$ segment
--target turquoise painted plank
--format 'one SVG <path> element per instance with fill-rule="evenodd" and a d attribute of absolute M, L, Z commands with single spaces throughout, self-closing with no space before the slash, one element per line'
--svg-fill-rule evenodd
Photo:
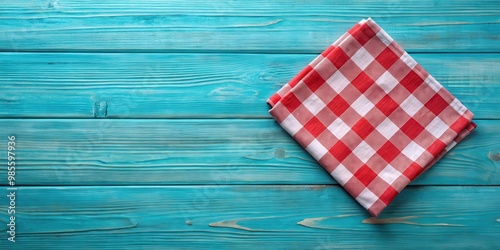
<path fill-rule="evenodd" d="M 73 118 L 91 118 L 95 116 L 113 118 L 268 118 L 269 107 L 264 101 L 313 59 L 315 55 L 247 54 L 177 54 L 135 53 L 0 53 L 0 117 Z M 499 54 L 413 54 L 414 57 L 467 106 L 472 110 L 478 119 L 500 119 L 500 58 Z"/>
<path fill-rule="evenodd" d="M 260 249 L 328 249 L 335 248 L 380 249 L 494 249 L 500 245 L 500 198 L 500 187 L 463 187 L 459 186 L 441 187 L 410 187 L 402 192 L 377 220 L 372 218 L 339 186 L 310 186 L 304 185 L 262 186 L 246 185 L 238 186 L 208 185 L 204 186 L 98 187 L 19 187 L 16 193 L 16 243 L 11 243 L 5 238 L 0 240 L 0 248 L 5 249 L 145 249 L 253 249 L 258 245 Z M 6 232 L 8 223 L 5 188 L 0 189 L 0 231 Z"/>
<path fill-rule="evenodd" d="M 495 0 L 474 1 L 464 0 L 441 1 L 437 0 L 387 1 L 360 0 L 356 1 L 333 1 L 325 0 L 306 2 L 300 0 L 274 1 L 259 0 L 255 1 L 185 1 L 181 0 L 169 1 L 150 0 L 142 1 L 122 1 L 106 0 L 97 2 L 81 0 L 75 1 L 60 1 L 56 0 L 38 1 L 29 0 L 11 1 L 2 0 L 0 4 L 0 50 L 7 51 L 215 51 L 283 53 L 317 53 L 331 43 L 350 27 L 363 18 L 371 16 L 408 50 L 414 52 L 451 52 L 500 52 L 500 22 L 500 4 Z"/>
<path fill-rule="evenodd" d="M 264 119 L 184 119 L 164 120 L 146 119 L 103 119 L 99 120 L 89 119 L 0 119 L 0 142 L 2 159 L 6 161 L 7 136 L 16 135 L 17 155 L 17 165 L 16 180 L 19 185 L 155 185 L 190 184 L 334 184 L 333 180 L 274 120 Z M 475 131 L 414 183 L 414 185 L 500 185 L 500 120 L 480 120 Z M 0 169 L 0 180 L 7 180 L 7 167 Z"/>

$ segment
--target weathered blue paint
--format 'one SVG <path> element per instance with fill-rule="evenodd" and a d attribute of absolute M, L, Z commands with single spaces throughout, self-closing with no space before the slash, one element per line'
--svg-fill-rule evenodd
<path fill-rule="evenodd" d="M 0 139 L 12 134 L 16 136 L 18 147 L 18 184 L 23 185 L 131 185 L 218 184 L 229 179 L 231 184 L 334 184 L 333 180 L 273 119 L 18 119 L 0 119 Z M 500 161 L 494 157 L 500 153 L 500 121 L 479 120 L 477 129 L 431 169 L 412 184 L 419 185 L 500 185 Z M 0 180 L 6 180 L 7 172 L 3 168 L 0 174 Z"/>
<path fill-rule="evenodd" d="M 494 249 L 500 247 L 500 101 L 500 2 L 494 0 L 342 1 L 258 0 L 254 1 L 154 0 L 134 1 L 32 0 L 0 1 L 0 185 L 0 249 L 251 249 L 329 249 L 334 248 L 389 249 L 413 248 L 418 249 Z M 329 175 L 270 118 L 265 100 L 323 49 L 354 23 L 370 15 L 413 55 L 427 70 L 476 114 L 477 129 L 433 167 L 403 191 L 378 219 L 374 219 L 337 185 Z M 16 135 L 16 244 L 7 240 L 9 191 L 7 187 L 7 138 Z"/>
<path fill-rule="evenodd" d="M 348 0 L 334 1 L 328 0 L 308 1 L 298 0 L 276 1 L 263 0 L 247 1 L 232 1 L 226 0 L 214 1 L 196 0 L 190 1 L 178 0 L 168 1 L 154 0 L 132 1 L 103 0 L 98 2 L 53 0 L 28 0 L 3 1 L 0 6 L 0 49 L 6 51 L 108 51 L 119 52 L 128 51 L 175 52 L 180 51 L 280 53 L 319 53 L 361 18 L 372 17 L 410 52 L 499 52 L 500 24 L 498 18 L 499 7 L 497 0 L 472 1 L 468 0 L 418 0 L 410 1 L 392 0 L 388 1 L 360 0 L 354 1 Z"/>
<path fill-rule="evenodd" d="M 207 249 L 280 249 L 320 249 L 343 248 L 370 249 L 413 249 L 432 248 L 495 249 L 499 244 L 500 219 L 498 211 L 500 191 L 499 187 L 453 186 L 439 186 L 409 187 L 398 196 L 379 219 L 374 219 L 339 186 L 295 185 L 208 185 L 204 186 L 157 186 L 23 187 L 18 189 L 19 233 L 16 244 L 0 240 L 1 249 L 65 249 L 76 248 L 99 249 L 163 249 Z M 7 216 L 2 212 L 0 219 L 4 222 Z M 5 197 L 7 191 L 1 190 L 0 197 Z"/>
<path fill-rule="evenodd" d="M 2 87 L 0 94 L 0 117 L 77 118 L 95 118 L 96 103 L 106 102 L 106 113 L 102 109 L 100 117 L 118 118 L 270 118 L 266 99 L 271 95 L 313 59 L 315 55 L 279 54 L 265 54 L 135 53 L 0 53 L 0 80 Z M 500 61 L 497 54 L 412 54 L 416 59 L 481 119 L 500 119 L 500 100 L 497 95 L 500 91 Z"/>

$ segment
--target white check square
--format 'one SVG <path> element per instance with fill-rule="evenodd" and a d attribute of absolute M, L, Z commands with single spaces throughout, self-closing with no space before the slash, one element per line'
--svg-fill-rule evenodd
<path fill-rule="evenodd" d="M 350 82 L 340 71 L 336 71 L 331 77 L 326 80 L 326 81 L 330 87 L 338 93 L 340 93 Z"/>
<path fill-rule="evenodd" d="M 373 148 L 364 141 L 363 141 L 351 152 L 355 155 L 364 163 L 366 163 L 376 152 Z"/>
<path fill-rule="evenodd" d="M 424 106 L 414 95 L 410 94 L 400 105 L 403 110 L 410 116 L 413 116 Z"/>
<path fill-rule="evenodd" d="M 412 141 L 403 149 L 402 153 L 410 159 L 410 160 L 415 161 L 424 153 L 424 151 L 426 150 L 416 143 Z"/>
<path fill-rule="evenodd" d="M 392 74 L 387 71 L 386 71 L 374 82 L 383 89 L 385 93 L 388 93 L 396 87 L 399 83 L 399 82 Z"/>
<path fill-rule="evenodd" d="M 400 59 L 411 69 L 413 69 L 417 64 L 417 62 L 406 52 L 404 52 Z"/>
<path fill-rule="evenodd" d="M 289 116 L 282 121 L 280 125 L 291 135 L 294 136 L 303 126 L 291 113 Z"/>
<path fill-rule="evenodd" d="M 376 128 L 377 131 L 381 134 L 387 139 L 389 140 L 399 129 L 398 126 L 393 123 L 389 118 L 385 118 Z"/>
<path fill-rule="evenodd" d="M 372 192 L 367 188 L 365 188 L 356 198 L 356 199 L 361 205 L 367 209 L 369 209 L 378 199 L 378 197 Z"/>
<path fill-rule="evenodd" d="M 362 70 L 366 69 L 367 66 L 374 61 L 374 58 L 367 50 L 362 47 L 351 57 L 351 60 Z"/>
<path fill-rule="evenodd" d="M 356 112 L 362 116 L 364 116 L 374 107 L 375 107 L 373 103 L 363 95 L 361 95 L 351 106 Z"/>
<path fill-rule="evenodd" d="M 467 109 L 458 99 L 454 98 L 450 105 L 452 107 L 457 111 L 459 115 L 463 115 L 467 110 Z"/>
<path fill-rule="evenodd" d="M 443 87 L 440 83 L 435 80 L 435 78 L 430 75 L 423 81 L 431 88 L 431 89 L 437 93 Z"/>
<path fill-rule="evenodd" d="M 351 130 L 351 128 L 339 118 L 338 118 L 334 120 L 327 128 L 335 137 L 339 139 L 343 138 L 346 133 Z"/>
<path fill-rule="evenodd" d="M 425 129 L 434 136 L 434 137 L 439 138 L 449 129 L 449 126 L 438 117 L 435 117 L 426 127 Z"/>
<path fill-rule="evenodd" d="M 390 165 L 388 165 L 379 173 L 379 177 L 389 184 L 390 185 L 401 176 L 401 172 L 400 172 Z"/>
<path fill-rule="evenodd" d="M 315 115 L 321 111 L 326 106 L 322 100 L 315 94 L 313 92 L 303 103 L 303 105 L 314 115 Z"/>
<path fill-rule="evenodd" d="M 353 177 L 353 175 L 344 165 L 340 164 L 331 172 L 331 176 L 335 178 L 335 179 L 339 184 L 344 185 Z"/>
<path fill-rule="evenodd" d="M 328 151 L 317 139 L 314 139 L 306 148 L 306 149 L 316 160 L 320 160 Z"/>
<path fill-rule="evenodd" d="M 389 44 L 394 41 L 393 40 L 382 28 L 376 35 L 385 45 L 389 45 Z"/>

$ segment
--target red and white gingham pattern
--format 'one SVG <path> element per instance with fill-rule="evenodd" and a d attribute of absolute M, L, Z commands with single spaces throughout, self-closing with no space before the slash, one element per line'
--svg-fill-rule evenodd
<path fill-rule="evenodd" d="M 358 23 L 314 60 L 287 84 L 267 101 L 272 106 L 270 113 L 288 133 L 304 147 L 352 196 L 374 216 L 378 215 L 395 197 L 408 184 L 433 164 L 476 127 L 471 121 L 474 115 L 431 76 L 384 31 L 373 20 L 369 19 Z"/>

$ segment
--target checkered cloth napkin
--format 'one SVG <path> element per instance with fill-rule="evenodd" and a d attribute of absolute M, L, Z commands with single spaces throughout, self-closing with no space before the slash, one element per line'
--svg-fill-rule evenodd
<path fill-rule="evenodd" d="M 267 101 L 272 106 L 270 113 L 289 134 L 303 147 L 364 207 L 374 216 L 378 215 L 395 197 L 403 188 L 437 161 L 475 128 L 475 124 L 471 122 L 473 114 L 426 71 L 407 53 L 379 26 L 371 18 L 358 23 L 329 47 Z"/>

